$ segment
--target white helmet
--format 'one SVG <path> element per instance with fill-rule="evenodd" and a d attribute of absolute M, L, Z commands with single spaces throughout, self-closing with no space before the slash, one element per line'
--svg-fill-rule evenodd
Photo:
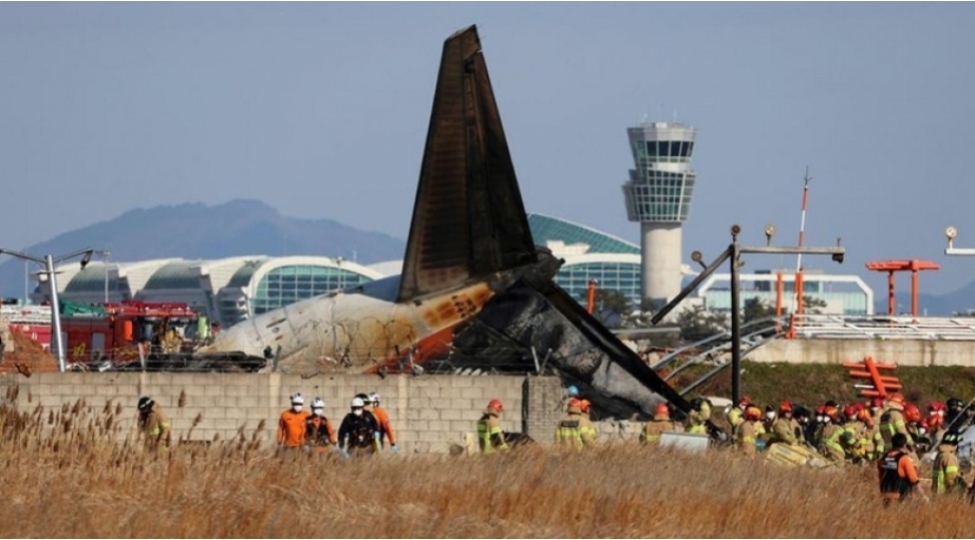
<path fill-rule="evenodd" d="M 291 402 L 292 404 L 296 404 L 303 405 L 304 403 L 304 399 L 301 393 L 295 393 L 290 396 Z"/>
<path fill-rule="evenodd" d="M 325 407 L 325 403 L 323 399 L 319 397 L 317 397 L 313 400 L 312 405 L 311 404 L 312 409 L 324 409 Z"/>
<path fill-rule="evenodd" d="M 351 408 L 360 408 L 364 407 L 364 401 L 360 398 L 356 397 L 351 400 Z"/>
<path fill-rule="evenodd" d="M 370 394 L 370 398 L 372 402 L 373 403 L 379 403 L 380 401 L 380 394 L 377 392 L 373 392 Z"/>

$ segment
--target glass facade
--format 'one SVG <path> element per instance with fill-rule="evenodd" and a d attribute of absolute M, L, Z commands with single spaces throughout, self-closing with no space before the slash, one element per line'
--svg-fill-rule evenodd
<path fill-rule="evenodd" d="M 599 253 L 630 253 L 639 254 L 641 249 L 637 245 L 588 227 L 557 218 L 538 214 L 528 214 L 528 221 L 534 242 L 538 245 L 544 245 L 550 241 L 560 241 L 570 245 L 582 243 L 589 245 L 588 252 Z"/>
<path fill-rule="evenodd" d="M 590 279 L 597 279 L 597 288 L 621 291 L 634 305 L 640 305 L 641 291 L 640 274 L 641 264 L 637 255 L 632 262 L 595 262 L 573 263 L 569 261 L 560 269 L 555 279 L 556 283 L 570 294 L 575 300 L 585 307 L 587 300 L 588 284 Z"/>
<path fill-rule="evenodd" d="M 695 135 L 694 129 L 680 124 L 646 123 L 636 127 L 627 129 L 634 161 L 634 169 L 630 170 L 630 181 L 622 186 L 629 220 L 643 222 L 681 222 L 687 220 L 696 182 L 696 175 L 690 167 Z"/>
<path fill-rule="evenodd" d="M 312 265 L 289 265 L 275 268 L 262 277 L 256 288 L 256 294 L 250 299 L 251 313 L 258 315 L 295 302 L 347 287 L 371 281 L 369 277 L 350 271 L 338 268 Z"/>

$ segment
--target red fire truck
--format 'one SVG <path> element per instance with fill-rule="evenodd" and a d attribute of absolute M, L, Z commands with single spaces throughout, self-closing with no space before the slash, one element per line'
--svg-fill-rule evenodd
<path fill-rule="evenodd" d="M 185 303 L 151 303 L 131 300 L 116 304 L 107 304 L 62 315 L 62 332 L 65 337 L 66 357 L 69 363 L 86 364 L 96 364 L 107 360 L 114 364 L 121 364 L 140 360 L 140 351 L 144 357 L 161 352 L 175 340 L 175 347 L 167 352 L 191 353 L 197 342 L 199 318 Z"/>

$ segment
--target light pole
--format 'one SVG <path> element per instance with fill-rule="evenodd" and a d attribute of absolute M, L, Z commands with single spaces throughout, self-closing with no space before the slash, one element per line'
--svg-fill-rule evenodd
<path fill-rule="evenodd" d="M 0 254 L 8 254 L 26 261 L 32 261 L 44 266 L 43 274 L 48 275 L 51 292 L 52 328 L 55 348 L 54 352 L 58 361 L 59 371 L 64 372 L 66 368 L 63 340 L 62 336 L 57 283 L 56 278 L 55 264 L 79 256 L 83 256 L 80 262 L 82 269 L 88 264 L 93 253 L 92 248 L 87 248 L 56 257 L 49 254 L 42 258 L 6 249 L 0 249 Z"/>
<path fill-rule="evenodd" d="M 668 314 L 687 296 L 726 261 L 730 261 L 731 287 L 731 337 L 732 401 L 736 406 L 741 396 L 740 372 L 741 352 L 741 337 L 740 333 L 741 317 L 739 268 L 743 263 L 739 258 L 741 254 L 791 254 L 830 255 L 835 262 L 842 263 L 845 256 L 845 249 L 839 246 L 833 247 L 815 247 L 797 246 L 777 247 L 769 245 L 777 229 L 771 224 L 765 227 L 767 246 L 756 246 L 740 245 L 737 240 L 742 228 L 736 224 L 730 228 L 732 243 L 689 284 L 651 319 L 651 324 L 656 325 Z M 691 256 L 693 260 L 703 266 L 703 255 L 696 250 Z"/>

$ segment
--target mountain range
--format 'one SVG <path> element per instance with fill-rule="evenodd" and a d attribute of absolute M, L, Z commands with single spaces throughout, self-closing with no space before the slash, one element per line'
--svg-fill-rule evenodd
<path fill-rule="evenodd" d="M 223 204 L 212 206 L 194 203 L 134 209 L 114 218 L 61 234 L 49 240 L 27 247 L 23 251 L 31 255 L 62 254 L 86 247 L 111 250 L 110 260 L 125 262 L 168 257 L 179 257 L 187 259 L 214 259 L 243 255 L 318 255 L 343 258 L 365 264 L 402 259 L 405 249 L 405 241 L 382 233 L 362 231 L 328 219 L 299 219 L 281 215 L 277 210 L 258 200 L 234 200 Z M 24 288 L 24 266 L 22 260 L 4 257 L 0 266 L 0 297 L 22 297 Z"/>

